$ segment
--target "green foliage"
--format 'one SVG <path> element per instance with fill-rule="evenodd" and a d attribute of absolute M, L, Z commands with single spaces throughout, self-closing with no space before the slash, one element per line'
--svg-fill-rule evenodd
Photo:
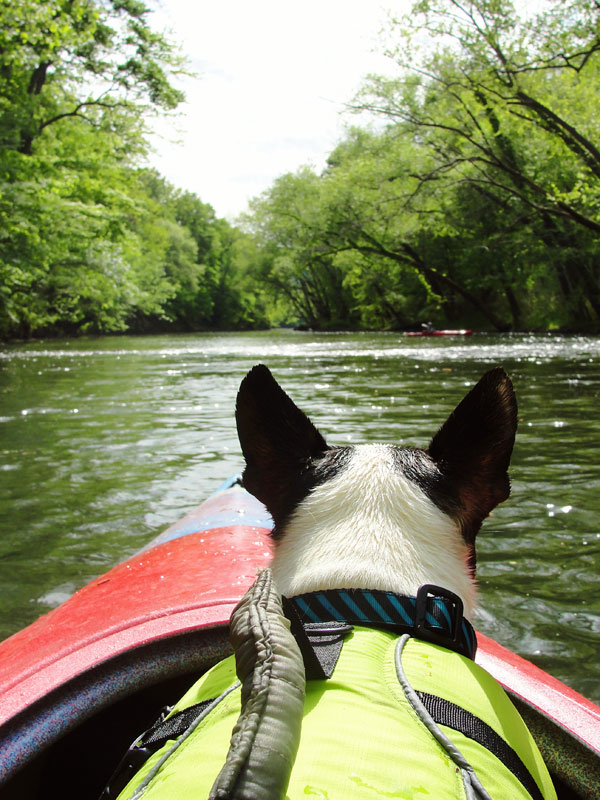
<path fill-rule="evenodd" d="M 438 324 L 459 323 L 498 329 L 600 326 L 598 239 L 600 228 L 600 131 L 596 111 L 600 70 L 600 13 L 592 0 L 547 0 L 538 16 L 518 15 L 510 0 L 418 0 L 407 17 L 391 22 L 386 53 L 398 63 L 396 78 L 370 77 L 355 102 L 356 111 L 370 113 L 386 124 L 373 131 L 352 128 L 330 157 L 328 168 L 319 176 L 305 172 L 282 178 L 255 204 L 253 226 L 270 267 L 263 272 L 278 295 L 287 298 L 297 315 L 322 328 L 328 315 L 306 313 L 314 286 L 305 277 L 308 268 L 326 261 L 336 268 L 335 282 L 327 277 L 330 286 L 343 287 L 346 304 L 345 324 L 400 328 L 434 316 Z"/>
<path fill-rule="evenodd" d="M 183 98 L 170 79 L 182 66 L 172 44 L 149 27 L 147 6 L 138 0 L 0 0 L 0 337 L 26 337 L 37 334 L 146 330 L 154 328 L 203 329 L 214 327 L 243 327 L 266 324 L 262 298 L 254 294 L 241 298 L 242 286 L 248 286 L 247 263 L 238 268 L 236 247 L 245 238 L 193 194 L 178 192 L 155 172 L 138 167 L 146 152 L 144 120 L 153 109 L 172 109 Z"/>
<path fill-rule="evenodd" d="M 100 110 L 137 109 L 138 115 L 142 106 L 169 109 L 175 108 L 184 97 L 170 82 L 170 75 L 183 69 L 183 64 L 169 40 L 151 30 L 147 19 L 150 12 L 146 5 L 137 0 L 0 0 L 0 73 L 3 90 L 0 94 L 0 145 L 30 155 L 36 142 L 49 127 L 76 118 L 93 126 L 106 119 L 90 112 Z"/>
<path fill-rule="evenodd" d="M 351 295 L 344 283 L 344 274 L 336 257 L 337 246 L 329 230 L 329 212 L 327 204 L 327 184 L 308 168 L 304 168 L 294 175 L 285 175 L 276 180 L 271 190 L 262 198 L 254 202 L 251 224 L 263 255 L 261 279 L 275 293 L 285 300 L 293 318 L 301 324 L 311 327 L 331 329 L 354 324 Z"/>

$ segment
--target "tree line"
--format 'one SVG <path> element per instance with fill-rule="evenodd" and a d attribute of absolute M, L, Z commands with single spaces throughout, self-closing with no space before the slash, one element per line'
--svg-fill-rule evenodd
<path fill-rule="evenodd" d="M 390 20 L 384 49 L 395 66 L 395 77 L 369 76 L 348 109 L 355 119 L 320 173 L 308 166 L 279 177 L 235 227 L 216 217 L 213 209 L 191 193 L 181 192 L 144 166 L 146 118 L 181 102 L 171 77 L 184 68 L 172 44 L 149 28 L 147 7 L 138 0 L 14 0 L 1 4 L 0 79 L 5 90 L 0 97 L 0 336 L 93 331 L 244 328 L 297 323 L 317 329 L 355 328 L 404 329 L 431 318 L 440 326 L 458 325 L 502 331 L 530 329 L 600 330 L 600 132 L 597 111 L 600 60 L 600 5 L 598 0 L 546 0 L 539 13 L 518 13 L 510 0 L 418 0 L 407 17 Z"/>

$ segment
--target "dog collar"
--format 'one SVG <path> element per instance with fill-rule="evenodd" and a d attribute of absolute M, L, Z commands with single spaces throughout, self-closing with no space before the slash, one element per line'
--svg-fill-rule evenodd
<path fill-rule="evenodd" d="M 399 595 L 389 591 L 354 589 L 337 589 L 312 592 L 285 599 L 286 615 L 291 616 L 287 609 L 292 608 L 302 626 L 316 626 L 329 622 L 374 627 L 400 633 L 408 633 L 416 638 L 445 647 L 473 660 L 478 646 L 473 626 L 463 616 L 463 602 L 457 595 L 441 587 L 427 584 L 420 587 L 416 596 Z"/>

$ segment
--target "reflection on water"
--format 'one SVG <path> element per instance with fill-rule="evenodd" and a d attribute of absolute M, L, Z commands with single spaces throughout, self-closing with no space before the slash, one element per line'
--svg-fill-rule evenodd
<path fill-rule="evenodd" d="M 246 370 L 259 361 L 266 362 L 289 393 L 309 413 L 331 443 L 382 441 L 424 446 L 452 408 L 485 370 L 501 362 L 512 375 L 518 395 L 520 427 L 512 465 L 513 497 L 486 522 L 478 544 L 481 608 L 476 626 L 599 702 L 600 698 L 600 593 L 597 589 L 600 563 L 599 488 L 600 388 L 599 339 L 590 337 L 476 335 L 468 339 L 406 339 L 396 334 L 318 334 L 286 332 L 152 337 L 117 337 L 9 346 L 0 352 L 0 637 L 10 634 L 61 601 L 82 584 L 136 550 L 216 488 L 224 478 L 242 468 L 233 415 L 236 390 Z"/>

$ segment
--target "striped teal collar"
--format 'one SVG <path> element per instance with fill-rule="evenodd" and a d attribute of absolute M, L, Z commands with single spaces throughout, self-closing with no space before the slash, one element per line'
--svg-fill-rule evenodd
<path fill-rule="evenodd" d="M 339 589 L 318 591 L 295 596 L 290 599 L 303 625 L 330 622 L 338 622 L 370 627 L 376 627 L 400 633 L 409 633 L 417 638 L 440 645 L 473 659 L 475 655 L 477 644 L 475 632 L 469 621 L 463 617 L 463 604 L 458 596 L 440 586 L 424 585 L 419 590 L 416 597 L 399 595 L 389 591 L 354 589 Z"/>

